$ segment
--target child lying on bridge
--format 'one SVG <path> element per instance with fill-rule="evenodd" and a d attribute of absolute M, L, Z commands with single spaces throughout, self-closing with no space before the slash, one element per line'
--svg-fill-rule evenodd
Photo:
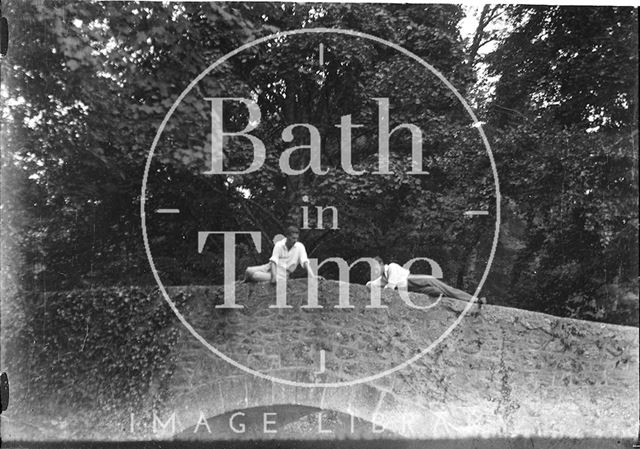
<path fill-rule="evenodd" d="M 413 292 L 426 294 L 430 296 L 440 296 L 452 298 L 464 301 L 469 301 L 474 297 L 463 291 L 450 286 L 433 276 L 429 275 L 412 275 L 409 270 L 395 263 L 384 264 L 384 261 L 379 255 L 374 258 L 380 264 L 373 268 L 373 274 L 374 280 L 370 281 L 365 284 L 370 288 L 375 287 L 388 289 L 403 288 L 409 291 Z M 478 299 L 478 311 L 480 311 L 482 304 L 486 304 L 486 298 L 484 297 Z"/>

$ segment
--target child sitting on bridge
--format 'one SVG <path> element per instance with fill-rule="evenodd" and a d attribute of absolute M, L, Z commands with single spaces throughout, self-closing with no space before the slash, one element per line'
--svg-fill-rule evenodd
<path fill-rule="evenodd" d="M 293 272 L 300 265 L 306 269 L 309 276 L 313 278 L 317 276 L 311 270 L 305 246 L 298 241 L 299 235 L 299 229 L 295 226 L 289 226 L 286 231 L 286 239 L 279 234 L 274 239 L 274 246 L 272 255 L 267 264 L 249 267 L 245 271 L 244 282 L 268 282 L 275 283 L 278 276 L 285 277 Z"/>

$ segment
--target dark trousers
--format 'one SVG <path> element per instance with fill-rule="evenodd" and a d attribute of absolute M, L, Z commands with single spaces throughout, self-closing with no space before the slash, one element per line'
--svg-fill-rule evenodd
<path fill-rule="evenodd" d="M 407 281 L 408 290 L 412 292 L 422 293 L 432 296 L 440 296 L 467 301 L 472 300 L 472 295 L 448 285 L 435 277 L 427 275 L 409 275 Z"/>

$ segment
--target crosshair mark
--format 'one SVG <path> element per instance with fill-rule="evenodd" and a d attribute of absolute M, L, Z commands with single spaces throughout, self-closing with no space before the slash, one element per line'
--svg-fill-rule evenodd
<path fill-rule="evenodd" d="M 181 210 L 177 209 L 158 209 L 154 212 L 164 214 L 179 214 Z"/>
<path fill-rule="evenodd" d="M 466 216 L 472 216 L 481 215 L 485 216 L 489 215 L 489 211 L 477 210 L 475 211 L 465 211 L 464 214 Z"/>
<path fill-rule="evenodd" d="M 326 369 L 325 366 L 325 350 L 320 350 L 319 355 L 320 353 L 320 370 L 315 373 L 315 374 L 319 374 L 324 373 Z"/>
<path fill-rule="evenodd" d="M 391 366 L 387 369 L 350 380 L 325 383 L 315 382 L 298 382 L 266 374 L 246 366 L 220 351 L 194 329 L 180 312 L 166 291 L 154 263 L 147 234 L 147 216 L 145 212 L 145 205 L 150 169 L 157 146 L 173 113 L 177 110 L 180 103 L 205 76 L 233 57 L 249 48 L 277 39 L 307 33 L 329 33 L 367 39 L 403 54 L 419 64 L 444 83 L 465 109 L 474 123 L 479 121 L 468 104 L 447 78 L 427 62 L 411 52 L 396 44 L 366 33 L 330 28 L 303 28 L 295 30 L 284 31 L 260 38 L 246 44 L 226 54 L 209 66 L 194 79 L 171 106 L 156 134 L 148 154 L 142 183 L 140 207 L 141 224 L 145 250 L 151 270 L 164 298 L 184 327 L 211 352 L 234 367 L 254 376 L 274 383 L 301 388 L 314 388 L 349 387 L 367 383 L 405 369 L 430 352 L 445 340 L 462 321 L 472 304 L 468 304 L 459 317 L 438 337 L 412 357 L 399 364 Z M 477 127 L 489 157 L 494 178 L 496 206 L 496 224 L 492 246 L 485 270 L 477 288 L 478 293 L 487 279 L 496 251 L 500 227 L 500 193 L 495 161 L 487 138 L 481 127 Z"/>

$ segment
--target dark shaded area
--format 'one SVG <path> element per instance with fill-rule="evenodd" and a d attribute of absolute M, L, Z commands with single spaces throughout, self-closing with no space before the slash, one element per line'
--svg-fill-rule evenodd
<path fill-rule="evenodd" d="M 0 414 L 8 408 L 9 402 L 9 397 L 10 391 L 7 373 L 3 372 L 0 376 Z"/>

